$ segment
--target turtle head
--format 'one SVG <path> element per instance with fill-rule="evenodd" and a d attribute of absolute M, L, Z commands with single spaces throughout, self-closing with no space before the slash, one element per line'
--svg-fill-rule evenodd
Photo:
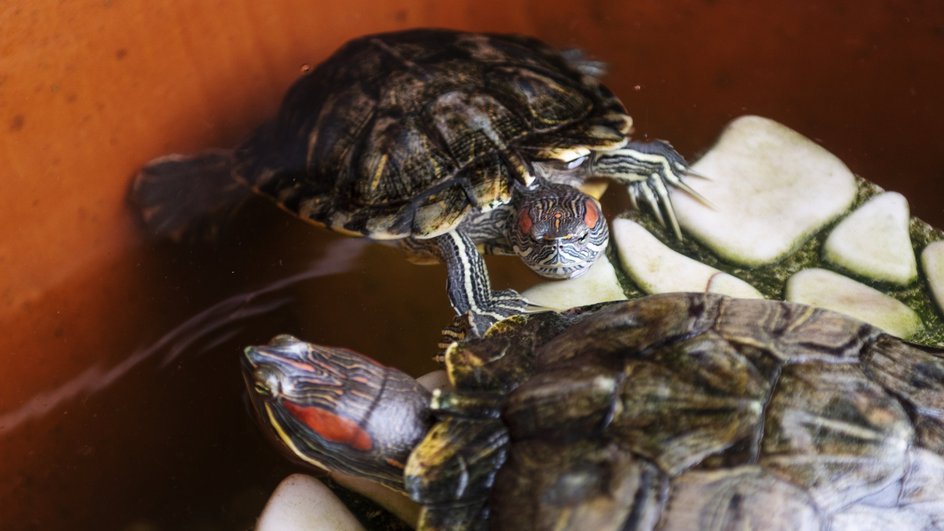
<path fill-rule="evenodd" d="M 367 478 L 399 491 L 403 491 L 403 468 L 411 451 L 425 435 L 431 423 L 428 407 L 430 395 L 416 380 L 401 372 L 381 365 L 367 357 L 346 349 L 319 346 L 301 341 L 291 336 L 283 335 L 275 338 L 269 345 L 248 347 L 242 359 L 243 375 L 254 411 L 264 430 L 284 452 L 294 459 L 325 470 Z"/>
<path fill-rule="evenodd" d="M 543 276 L 556 279 L 576 278 L 586 272 L 606 248 L 609 235 L 606 221 L 600 205 L 596 199 L 571 186 L 541 181 L 535 189 L 524 193 L 518 203 L 517 215 L 512 232 L 512 242 L 514 250 L 531 269 Z"/>

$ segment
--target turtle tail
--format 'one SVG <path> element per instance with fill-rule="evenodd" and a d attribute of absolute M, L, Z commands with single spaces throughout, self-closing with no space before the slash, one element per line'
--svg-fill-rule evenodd
<path fill-rule="evenodd" d="M 233 170 L 235 164 L 234 151 L 218 149 L 205 151 L 194 155 L 168 155 L 151 161 L 143 167 L 133 181 L 129 199 L 137 210 L 147 229 L 152 235 L 178 242 L 191 242 L 214 239 L 225 221 L 234 214 L 250 195 L 251 190 L 235 178 Z"/>

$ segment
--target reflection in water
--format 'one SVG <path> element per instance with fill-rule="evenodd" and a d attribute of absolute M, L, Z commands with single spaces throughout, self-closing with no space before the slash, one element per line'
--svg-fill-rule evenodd
<path fill-rule="evenodd" d="M 196 314 L 165 334 L 150 346 L 137 349 L 120 363 L 108 369 L 95 364 L 55 389 L 37 394 L 19 408 L 0 414 L 0 436 L 13 432 L 24 422 L 41 417 L 82 393 L 92 393 L 102 390 L 117 381 L 133 368 L 161 353 L 166 352 L 160 364 L 162 368 L 174 361 L 194 345 L 206 340 L 206 344 L 195 354 L 208 351 L 230 339 L 240 331 L 241 323 L 252 317 L 268 313 L 290 302 L 291 297 L 276 295 L 298 283 L 311 279 L 339 274 L 348 271 L 369 243 L 366 239 L 345 238 L 328 243 L 323 255 L 302 272 L 271 283 L 259 289 L 234 295 Z"/>

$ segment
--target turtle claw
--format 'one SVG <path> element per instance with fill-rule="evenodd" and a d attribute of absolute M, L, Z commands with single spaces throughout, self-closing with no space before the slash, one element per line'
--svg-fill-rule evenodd
<path fill-rule="evenodd" d="M 713 210 L 716 210 L 715 205 L 709 200 L 693 188 L 683 181 L 679 180 L 678 182 L 672 183 L 672 186 L 681 190 L 707 207 Z M 692 174 L 699 178 L 710 179 L 698 174 Z M 687 172 L 686 175 L 690 175 Z"/>
<path fill-rule="evenodd" d="M 516 290 L 509 289 L 492 292 L 492 298 L 496 310 L 501 314 L 503 310 L 508 312 L 505 317 L 521 313 L 534 313 L 548 310 L 548 308 L 533 303 L 520 295 Z"/>
<path fill-rule="evenodd" d="M 445 333 L 450 330 L 455 330 L 457 323 L 461 323 L 458 328 L 463 329 L 463 336 L 468 335 L 475 337 L 481 337 L 496 323 L 506 318 L 516 315 L 539 312 L 549 310 L 547 308 L 534 304 L 524 298 L 516 291 L 510 290 L 491 291 L 491 297 L 487 305 L 473 309 L 457 317 L 452 328 L 448 327 L 443 331 L 444 338 L 449 334 Z"/>
<path fill-rule="evenodd" d="M 678 170 L 687 177 L 692 177 L 709 181 L 713 180 L 712 178 L 706 175 L 696 172 L 692 171 L 689 167 L 683 166 Z"/>
<path fill-rule="evenodd" d="M 442 329 L 440 339 L 437 345 L 437 361 L 445 362 L 445 354 L 447 350 L 452 344 L 463 340 L 471 335 L 470 331 L 472 330 L 471 313 L 465 313 L 455 317 L 451 323 Z"/>
<path fill-rule="evenodd" d="M 505 315 L 506 318 L 514 315 L 523 314 L 541 313 L 551 311 L 557 311 L 553 308 L 534 303 L 523 297 L 517 292 L 513 290 L 503 290 L 499 293 L 511 293 L 514 297 L 513 305 L 506 308 L 515 310 Z"/>
<path fill-rule="evenodd" d="M 714 208 L 711 202 L 683 181 L 683 177 L 709 178 L 691 171 L 684 159 L 669 143 L 659 140 L 649 142 L 630 142 L 621 148 L 612 151 L 597 153 L 591 162 L 591 170 L 594 175 L 609 177 L 626 184 L 629 189 L 631 201 L 636 208 L 641 201 L 647 205 L 658 222 L 662 225 L 670 228 L 678 239 L 682 240 L 682 234 L 668 190 L 669 186 L 679 189 L 710 208 Z"/>
<path fill-rule="evenodd" d="M 471 310 L 456 316 L 452 322 L 441 330 L 441 337 L 437 346 L 441 356 L 451 344 L 472 337 L 482 337 L 495 324 L 507 318 L 517 315 L 554 311 L 553 309 L 533 303 L 522 297 L 516 290 L 509 290 L 492 291 L 492 304 L 487 307 L 478 311 Z"/>
<path fill-rule="evenodd" d="M 487 325 L 479 329 L 482 335 L 494 323 L 511 316 L 526 313 L 532 313 L 536 311 L 541 311 L 542 307 L 534 304 L 524 298 L 515 290 L 508 289 L 506 290 L 493 291 L 489 304 L 485 307 L 471 313 L 478 313 L 480 317 L 475 320 Z"/>
<path fill-rule="evenodd" d="M 451 345 L 469 338 L 482 337 L 489 328 L 497 321 L 482 315 L 470 311 L 456 316 L 451 323 L 444 327 L 441 331 L 440 339 L 437 347 L 439 354 L 439 361 L 444 361 L 444 357 L 447 350 Z"/>
<path fill-rule="evenodd" d="M 652 213 L 656 218 L 660 225 L 666 226 L 665 220 L 663 216 L 660 200 L 656 197 L 655 188 L 655 181 L 659 181 L 658 176 L 653 174 L 649 181 L 641 181 L 634 184 L 634 191 L 650 209 Z"/>
<path fill-rule="evenodd" d="M 654 191 L 656 196 L 658 197 L 659 203 L 653 206 L 654 211 L 658 211 L 658 204 L 662 206 L 669 221 L 669 225 L 672 229 L 675 235 L 679 240 L 683 239 L 681 231 L 673 205 L 664 181 L 657 175 L 653 175 L 650 181 L 649 185 Z M 660 222 L 665 225 L 660 214 Z"/>

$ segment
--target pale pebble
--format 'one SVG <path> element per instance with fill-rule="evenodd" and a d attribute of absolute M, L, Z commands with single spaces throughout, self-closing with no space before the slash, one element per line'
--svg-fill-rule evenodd
<path fill-rule="evenodd" d="M 313 477 L 302 474 L 293 474 L 284 479 L 274 491 L 257 522 L 256 531 L 360 531 L 364 529 L 341 501 L 322 483 Z"/>
<path fill-rule="evenodd" d="M 755 288 L 742 280 L 679 253 L 669 248 L 639 224 L 628 219 L 617 219 L 612 225 L 612 235 L 622 264 L 627 273 L 640 288 L 650 294 L 682 291 L 695 292 L 709 292 L 744 298 L 763 298 L 762 294 Z"/>
<path fill-rule="evenodd" d="M 336 483 L 373 501 L 402 520 L 415 525 L 418 519 L 419 511 L 419 506 L 405 495 L 366 478 L 334 472 L 330 472 L 330 476 Z"/>
<path fill-rule="evenodd" d="M 905 286 L 917 279 L 917 266 L 909 231 L 909 209 L 907 200 L 900 193 L 886 192 L 873 197 L 840 222 L 833 230 L 824 244 L 824 255 L 827 260 L 864 277 Z"/>
<path fill-rule="evenodd" d="M 448 376 L 445 370 L 436 370 L 418 377 L 417 380 L 423 387 L 429 390 L 433 390 L 439 388 L 451 388 L 451 384 L 449 383 Z"/>
<path fill-rule="evenodd" d="M 944 313 L 944 240 L 930 243 L 923 251 L 921 255 L 922 268 L 930 286 L 934 299 L 937 304 L 939 309 Z"/>
<path fill-rule="evenodd" d="M 692 167 L 693 172 L 708 178 L 689 177 L 686 182 L 712 204 L 706 205 L 678 188 L 670 191 L 680 224 L 685 232 L 703 243 L 719 255 L 733 262 L 746 265 L 763 265 L 778 261 L 795 250 L 810 236 L 849 209 L 858 193 L 854 176 L 840 160 L 814 142 L 785 126 L 771 120 L 755 116 L 746 116 L 731 122 L 712 149 Z"/>
<path fill-rule="evenodd" d="M 869 323 L 898 337 L 907 338 L 915 334 L 923 325 L 917 313 L 905 304 L 873 288 L 832 271 L 818 268 L 809 268 L 796 273 L 787 280 L 785 297 L 788 301 L 801 303 L 837 311 Z"/>

